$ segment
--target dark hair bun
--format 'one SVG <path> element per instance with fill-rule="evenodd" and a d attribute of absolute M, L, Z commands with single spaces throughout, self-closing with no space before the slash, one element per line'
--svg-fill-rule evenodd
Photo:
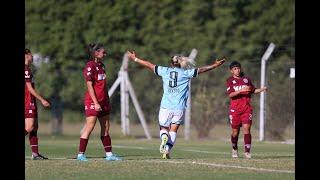
<path fill-rule="evenodd" d="M 30 50 L 26 48 L 25 50 L 25 54 L 30 54 L 32 52 Z"/>

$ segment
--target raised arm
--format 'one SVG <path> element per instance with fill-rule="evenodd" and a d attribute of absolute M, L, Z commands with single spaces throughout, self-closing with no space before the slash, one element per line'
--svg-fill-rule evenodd
<path fill-rule="evenodd" d="M 127 52 L 129 59 L 140 64 L 141 65 L 153 71 L 154 71 L 155 65 L 150 62 L 146 60 L 139 59 L 136 55 L 134 51 L 130 52 L 131 51 L 127 51 Z"/>
<path fill-rule="evenodd" d="M 198 74 L 200 74 L 211 70 L 217 67 L 218 67 L 223 64 L 226 60 L 227 59 L 223 58 L 221 59 L 217 59 L 214 61 L 215 62 L 209 65 L 203 66 L 199 68 L 198 69 Z"/>

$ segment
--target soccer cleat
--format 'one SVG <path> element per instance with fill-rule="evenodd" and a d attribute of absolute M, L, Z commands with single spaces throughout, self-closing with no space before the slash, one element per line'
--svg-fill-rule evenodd
<path fill-rule="evenodd" d="M 251 154 L 249 152 L 245 152 L 244 155 L 245 158 L 247 159 L 251 159 Z"/>
<path fill-rule="evenodd" d="M 118 156 L 114 154 L 110 156 L 108 156 L 104 159 L 107 161 L 120 161 L 123 159 Z"/>
<path fill-rule="evenodd" d="M 232 157 L 234 158 L 238 158 L 238 151 L 233 149 L 232 150 Z"/>
<path fill-rule="evenodd" d="M 85 154 L 80 154 L 77 156 L 77 160 L 82 161 L 88 161 L 87 156 L 86 158 Z"/>
<path fill-rule="evenodd" d="M 162 135 L 161 138 L 162 139 L 159 150 L 160 150 L 160 153 L 165 153 L 166 151 L 166 146 L 168 139 L 168 135 L 164 134 L 166 135 Z"/>
<path fill-rule="evenodd" d="M 48 158 L 41 155 L 42 154 L 36 154 L 38 155 L 33 156 L 35 155 L 32 155 L 31 159 L 34 160 L 44 160 L 48 159 Z"/>
<path fill-rule="evenodd" d="M 162 159 L 171 159 L 169 155 L 169 154 L 164 153 L 163 155 L 162 153 Z"/>

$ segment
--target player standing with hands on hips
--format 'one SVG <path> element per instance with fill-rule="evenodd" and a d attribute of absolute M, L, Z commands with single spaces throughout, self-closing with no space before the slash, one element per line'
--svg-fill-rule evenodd
<path fill-rule="evenodd" d="M 33 61 L 33 56 L 30 50 L 29 49 L 25 49 L 25 137 L 28 133 L 29 135 L 29 140 L 32 152 L 32 156 L 31 159 L 34 160 L 41 160 L 48 159 L 48 158 L 41 155 L 38 151 L 38 139 L 37 135 L 38 125 L 38 119 L 37 108 L 36 99 L 40 100 L 43 106 L 45 107 L 49 107 L 50 103 L 40 95 L 38 93 L 35 89 L 35 85 L 34 83 L 32 71 L 31 72 L 30 66 Z"/>
<path fill-rule="evenodd" d="M 160 136 L 161 142 L 160 147 L 160 151 L 163 159 L 168 159 L 170 158 L 169 154 L 176 140 L 176 136 L 179 126 L 183 123 L 186 104 L 188 98 L 189 86 L 189 82 L 192 78 L 196 77 L 200 74 L 206 72 L 222 65 L 225 61 L 225 59 L 215 60 L 212 64 L 198 68 L 195 68 L 194 63 L 187 57 L 177 55 L 172 57 L 170 61 L 170 67 L 167 67 L 155 65 L 148 61 L 138 58 L 134 51 L 133 52 L 127 51 L 129 59 L 153 71 L 157 75 L 162 77 L 163 85 L 163 94 L 160 107 L 159 116 Z"/>
<path fill-rule="evenodd" d="M 251 148 L 251 134 L 250 130 L 252 122 L 252 113 L 253 109 L 250 103 L 252 93 L 259 93 L 264 91 L 267 89 L 266 87 L 256 88 L 252 83 L 249 77 L 245 76 L 241 69 L 241 65 L 238 61 L 234 61 L 230 63 L 229 68 L 232 75 L 226 81 L 227 92 L 230 98 L 229 117 L 230 122 L 232 130 L 231 138 L 232 148 L 232 157 L 237 159 L 238 155 L 238 139 L 240 128 L 241 126 L 243 129 L 245 150 L 244 157 L 250 160 L 251 156 L 250 150 Z"/>
<path fill-rule="evenodd" d="M 87 87 L 87 90 L 85 94 L 84 101 L 86 121 L 84 128 L 81 133 L 80 141 L 79 146 L 79 152 L 77 156 L 77 160 L 84 161 L 88 161 L 87 157 L 85 156 L 85 152 L 90 135 L 94 128 L 94 127 L 98 118 L 100 123 L 101 129 L 101 139 L 106 155 L 105 160 L 110 161 L 115 161 L 122 160 L 121 158 L 112 153 L 111 136 L 110 138 L 109 131 L 110 125 L 109 120 L 109 116 L 111 108 L 108 92 L 106 78 L 105 69 L 105 65 L 101 62 L 106 55 L 106 51 L 102 44 L 96 43 L 98 44 L 89 44 L 88 47 L 89 60 L 83 70 L 83 75 L 85 79 Z"/>

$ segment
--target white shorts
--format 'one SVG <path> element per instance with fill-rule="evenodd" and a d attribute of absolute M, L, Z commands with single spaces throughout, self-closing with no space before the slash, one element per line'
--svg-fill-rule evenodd
<path fill-rule="evenodd" d="M 159 116 L 159 125 L 165 127 L 169 127 L 171 123 L 173 124 L 177 124 L 182 125 L 184 122 L 184 114 L 185 110 L 172 110 L 161 108 L 160 107 Z"/>

